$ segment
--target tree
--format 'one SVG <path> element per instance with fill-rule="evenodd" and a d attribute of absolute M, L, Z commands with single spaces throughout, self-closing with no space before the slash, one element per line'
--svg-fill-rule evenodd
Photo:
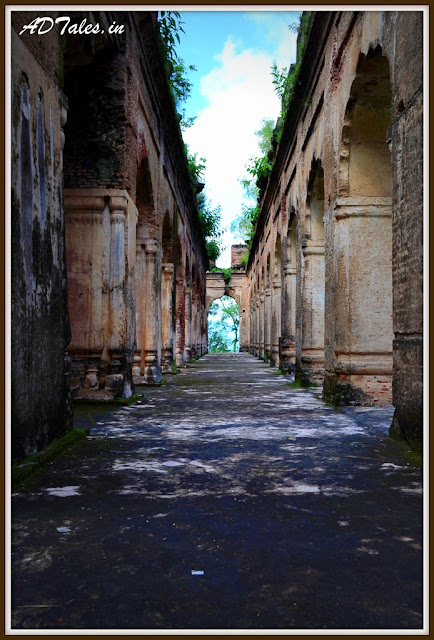
<path fill-rule="evenodd" d="M 238 340 L 239 320 L 239 311 L 237 303 L 232 299 L 228 296 L 223 296 L 221 299 L 222 309 L 221 311 L 222 319 L 229 322 L 232 326 L 232 329 L 234 333 L 233 348 L 234 353 L 237 347 Z"/>
<path fill-rule="evenodd" d="M 205 238 L 206 247 L 209 260 L 215 261 L 221 253 L 221 239 L 224 231 L 221 227 L 221 206 L 213 207 L 211 203 L 203 191 L 198 194 L 196 198 L 198 206 L 199 215 L 202 231 Z"/>
<path fill-rule="evenodd" d="M 222 327 L 218 322 L 216 323 L 210 323 L 209 330 L 208 348 L 209 352 L 214 353 L 223 353 L 231 351 L 228 344 L 228 339 L 226 327 Z"/>
<path fill-rule="evenodd" d="M 227 351 L 231 350 L 236 352 L 238 341 L 239 319 L 239 312 L 237 303 L 231 297 L 224 295 L 219 300 L 215 301 L 210 305 L 209 314 L 212 318 L 209 323 L 210 344 L 212 336 L 215 341 L 214 334 L 219 334 L 221 341 L 232 347 L 232 350 L 228 346 Z M 234 337 L 232 340 L 228 334 L 234 333 Z"/>
<path fill-rule="evenodd" d="M 272 166 L 269 156 L 272 146 L 272 141 L 274 121 L 270 119 L 262 119 L 261 126 L 255 133 L 258 138 L 258 145 L 264 156 L 250 159 L 246 167 L 247 172 L 253 177 L 249 178 L 243 178 L 239 180 L 244 190 L 245 198 L 247 202 L 242 205 L 242 210 L 240 214 L 231 224 L 230 231 L 243 240 L 250 249 L 255 230 L 255 226 L 259 213 L 259 200 L 260 192 L 258 184 L 261 180 L 265 182 Z"/>

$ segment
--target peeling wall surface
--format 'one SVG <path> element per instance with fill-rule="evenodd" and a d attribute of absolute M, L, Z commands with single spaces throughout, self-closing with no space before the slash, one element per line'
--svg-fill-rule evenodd
<path fill-rule="evenodd" d="M 261 208 L 247 268 L 250 293 L 251 352 L 293 373 L 304 383 L 324 384 L 324 396 L 337 403 L 390 404 L 396 406 L 392 430 L 414 442 L 422 441 L 422 234 L 423 212 L 422 84 L 423 12 L 356 12 L 313 12 L 297 86 L 286 118 L 280 143 L 274 143 L 274 165 L 261 195 Z"/>
<path fill-rule="evenodd" d="M 99 23 L 106 35 L 61 35 L 58 27 L 43 35 L 19 32 L 39 14 L 14 11 L 12 15 L 12 355 L 13 449 L 15 460 L 37 450 L 67 430 L 70 399 L 108 400 L 132 396 L 135 384 L 159 382 L 163 373 L 171 373 L 173 363 L 183 366 L 192 358 L 207 352 L 205 278 L 208 261 L 177 118 L 166 77 L 154 12 L 93 12 L 87 15 L 89 24 Z M 108 35 L 111 23 L 124 24 L 124 33 Z M 83 19 L 82 12 L 61 12 L 79 24 Z M 47 12 L 54 20 L 60 13 Z"/>
<path fill-rule="evenodd" d="M 12 360 L 11 385 L 13 413 L 12 436 L 12 451 L 14 459 L 36 451 L 57 435 L 61 435 L 68 423 L 68 393 L 65 374 L 68 364 L 65 348 L 69 339 L 69 326 L 66 302 L 66 287 L 62 164 L 63 130 L 66 120 L 67 100 L 58 85 L 58 68 L 52 63 L 59 58 L 58 40 L 47 34 L 46 56 L 38 55 L 30 38 L 21 38 L 12 29 L 12 64 L 11 69 L 13 97 L 11 111 L 11 150 L 12 154 L 11 199 L 12 258 L 11 265 L 11 338 Z"/>

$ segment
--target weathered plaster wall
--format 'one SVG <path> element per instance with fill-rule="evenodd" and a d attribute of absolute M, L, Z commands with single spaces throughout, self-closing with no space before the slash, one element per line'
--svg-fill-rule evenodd
<path fill-rule="evenodd" d="M 70 414 L 67 386 L 68 359 L 65 350 L 69 340 L 69 326 L 66 302 L 66 277 L 64 257 L 64 223 L 62 193 L 62 166 L 63 128 L 66 122 L 67 102 L 58 85 L 58 41 L 48 35 L 45 48 L 40 48 L 36 38 L 16 35 L 21 29 L 21 14 L 12 17 L 12 56 L 11 62 L 12 80 L 11 196 L 12 268 L 11 292 L 12 424 L 12 454 L 14 460 L 36 451 L 68 428 Z"/>

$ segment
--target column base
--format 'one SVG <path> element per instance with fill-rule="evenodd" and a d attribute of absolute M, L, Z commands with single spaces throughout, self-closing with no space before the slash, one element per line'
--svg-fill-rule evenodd
<path fill-rule="evenodd" d="M 300 363 L 296 363 L 296 370 L 295 374 L 296 380 L 300 382 L 303 386 L 313 385 L 316 386 L 322 386 L 324 378 L 324 353 L 323 349 L 311 348 L 313 349 L 303 349 L 302 352 Z"/>
<path fill-rule="evenodd" d="M 186 367 L 185 366 L 186 362 L 185 361 L 185 356 L 182 354 L 177 353 L 175 359 L 175 363 L 178 368 Z"/>
<path fill-rule="evenodd" d="M 270 361 L 270 366 L 275 366 L 279 367 L 280 366 L 279 357 L 279 349 L 278 345 L 273 345 L 271 352 Z"/>
<path fill-rule="evenodd" d="M 383 406 L 392 404 L 392 376 L 393 372 L 392 353 L 383 352 L 369 353 L 351 353 L 335 351 L 335 361 L 333 370 L 326 373 L 327 383 L 324 384 L 324 395 L 335 404 L 361 404 L 369 406 Z"/>
<path fill-rule="evenodd" d="M 92 354 L 72 353 L 71 358 L 71 374 L 69 378 L 70 391 L 73 399 L 98 401 L 102 402 L 115 399 L 128 399 L 133 393 L 133 386 L 130 373 L 130 365 L 125 355 L 115 354 L 108 355 L 108 360 L 102 360 L 100 355 Z"/>
<path fill-rule="evenodd" d="M 279 367 L 284 373 L 293 374 L 295 373 L 296 350 L 295 340 L 294 336 L 283 336 L 279 337 Z"/>
<path fill-rule="evenodd" d="M 392 375 L 386 375 L 382 373 L 376 374 L 339 375 L 334 372 L 325 372 L 323 396 L 327 400 L 338 406 L 348 405 L 379 406 L 386 406 L 392 404 Z"/>
<path fill-rule="evenodd" d="M 172 362 L 173 358 L 172 354 L 172 350 L 166 349 L 163 353 L 161 366 L 161 370 L 162 374 L 169 374 L 173 373 L 172 368 Z"/>

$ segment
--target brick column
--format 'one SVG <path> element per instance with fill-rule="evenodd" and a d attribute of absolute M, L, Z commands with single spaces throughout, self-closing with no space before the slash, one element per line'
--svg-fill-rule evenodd
<path fill-rule="evenodd" d="M 185 287 L 185 354 L 186 362 L 190 362 L 192 355 L 191 345 L 192 331 L 192 301 L 191 297 L 192 293 L 191 287 Z"/>
<path fill-rule="evenodd" d="M 144 346 L 145 356 L 144 376 L 146 382 L 157 382 L 161 377 L 161 325 L 160 321 L 161 313 L 161 286 L 159 262 L 161 258 L 159 245 L 157 241 L 153 239 L 148 239 L 144 241 L 144 245 L 146 256 L 146 292 L 147 298 L 145 312 L 145 321 L 146 325 Z"/>
<path fill-rule="evenodd" d="M 270 365 L 275 366 L 280 366 L 279 359 L 279 338 L 281 334 L 281 284 L 280 280 L 275 280 L 273 283 L 272 310 L 271 327 L 271 346 Z"/>
<path fill-rule="evenodd" d="M 269 287 L 265 290 L 264 311 L 264 360 L 270 361 L 271 356 L 271 330 L 272 308 L 272 291 Z"/>
<path fill-rule="evenodd" d="M 174 265 L 171 263 L 166 263 L 162 265 L 162 373 L 172 373 L 171 364 L 174 357 L 173 350 L 173 326 L 172 317 L 173 313 L 172 304 L 172 297 L 174 282 Z"/>
<path fill-rule="evenodd" d="M 176 351 L 175 356 L 176 366 L 181 367 L 185 366 L 185 292 L 184 281 L 183 277 L 176 277 L 176 318 L 175 331 L 176 335 L 175 346 Z"/>
<path fill-rule="evenodd" d="M 264 337 L 265 325 L 264 321 L 265 315 L 265 292 L 263 289 L 259 299 L 259 333 L 258 356 L 259 358 L 263 359 L 265 354 L 265 341 Z"/>
<path fill-rule="evenodd" d="M 281 368 L 291 373 L 295 372 L 295 359 L 296 355 L 295 348 L 296 343 L 295 338 L 296 289 L 296 268 L 291 265 L 291 263 L 287 263 L 284 267 L 283 272 L 283 285 L 281 294 L 282 298 L 282 305 L 284 312 L 281 319 L 281 336 L 279 340 L 279 359 Z"/>

